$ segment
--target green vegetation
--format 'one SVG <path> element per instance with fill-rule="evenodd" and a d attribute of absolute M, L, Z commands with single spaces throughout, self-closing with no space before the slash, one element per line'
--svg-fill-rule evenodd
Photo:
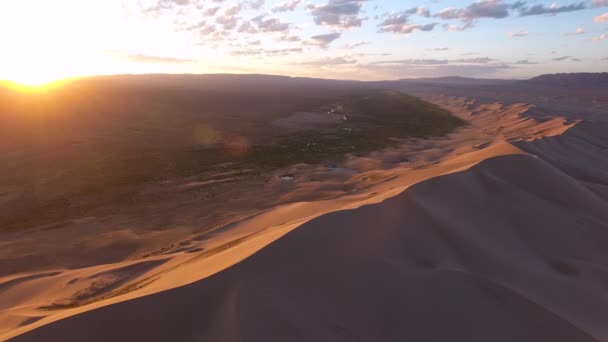
<path fill-rule="evenodd" d="M 0 217 L 0 229 L 14 229 L 45 225 L 49 228 L 60 226 L 72 218 L 89 215 L 104 204 L 120 205 L 135 203 L 137 194 L 144 184 L 185 178 L 207 181 L 219 179 L 228 173 L 239 179 L 256 176 L 266 171 L 299 163 L 317 163 L 337 160 L 351 153 L 360 155 L 395 144 L 395 138 L 442 136 L 466 123 L 435 105 L 395 91 L 358 90 L 349 91 L 351 95 L 337 94 L 322 96 L 317 94 L 293 95 L 289 98 L 249 96 L 240 107 L 229 101 L 234 96 L 225 94 L 214 103 L 214 97 L 208 95 L 199 103 L 186 103 L 175 95 L 146 97 L 131 104 L 115 94 L 108 95 L 109 105 L 100 109 L 97 100 L 85 106 L 87 116 L 79 116 L 78 106 L 62 102 L 63 106 L 50 114 L 23 116 L 23 124 L 13 126 L 14 137 L 34 137 L 30 139 L 13 140 L 13 145 L 6 145 L 5 163 L 0 171 L 0 186 L 18 195 L 0 205 L 0 210 L 11 214 Z M 331 116 L 330 123 L 308 125 L 306 129 L 287 129 L 273 125 L 274 120 L 286 118 L 298 111 L 312 112 L 321 117 Z M 199 144 L 192 139 L 193 129 L 200 121 L 215 129 L 209 140 L 215 143 Z M 162 100 L 166 109 L 174 105 L 180 109 L 159 114 L 153 111 Z M 242 137 L 244 145 L 227 143 L 225 139 L 232 136 Z M 59 121 L 51 118 L 70 111 Z M 153 112 L 157 121 L 144 120 Z M 199 93 L 192 93 L 188 100 L 200 98 Z M 44 127 L 34 128 L 37 122 Z M 42 106 L 48 110 L 56 107 Z"/>
<path fill-rule="evenodd" d="M 244 154 L 236 156 L 231 154 L 222 146 L 207 147 L 176 152 L 165 166 L 165 173 L 186 177 L 212 171 L 220 171 L 224 172 L 241 169 L 270 169 L 300 163 L 315 163 L 342 158 L 349 153 L 363 154 L 386 147 L 395 142 L 393 138 L 405 138 L 412 137 L 421 138 L 444 135 L 465 124 L 465 121 L 452 115 L 447 111 L 433 104 L 399 92 L 385 91 L 342 97 L 338 98 L 319 108 L 311 108 L 310 111 L 320 111 L 327 116 L 327 108 L 341 106 L 340 115 L 348 118 L 334 127 L 323 127 L 290 133 L 276 134 L 271 143 L 254 144 Z"/>
<path fill-rule="evenodd" d="M 398 92 L 387 91 L 359 96 L 350 96 L 339 99 L 336 103 L 342 108 L 340 112 L 344 113 L 349 117 L 332 132 L 313 131 L 311 130 L 293 135 L 275 144 L 254 146 L 250 154 L 243 161 L 250 163 L 273 167 L 287 165 L 300 162 L 316 163 L 328 159 L 340 158 L 348 153 L 354 153 L 361 154 L 386 147 L 394 142 L 393 138 L 401 138 L 414 137 L 421 138 L 444 135 L 465 124 L 465 121 L 452 115 L 447 111 L 435 105 L 411 96 Z"/>

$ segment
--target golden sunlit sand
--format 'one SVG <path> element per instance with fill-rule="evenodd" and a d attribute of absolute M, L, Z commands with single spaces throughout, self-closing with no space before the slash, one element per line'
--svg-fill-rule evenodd
<path fill-rule="evenodd" d="M 44 140 L 13 141 L 44 149 L 47 157 L 31 151 L 4 154 L 5 167 L 39 179 L 23 193 L 6 181 L 1 189 L 1 203 L 16 216 L 24 205 L 32 206 L 18 221 L 6 221 L 0 252 L 0 338 L 17 341 L 198 340 L 228 341 L 307 340 L 328 341 L 351 337 L 366 340 L 444 340 L 456 338 L 473 341 L 599 341 L 608 334 L 601 318 L 608 314 L 602 270 L 608 257 L 604 248 L 608 206 L 605 120 L 606 97 L 601 88 L 580 86 L 576 91 L 546 85 L 543 80 L 487 86 L 452 84 L 447 81 L 398 81 L 382 86 L 420 96 L 468 122 L 445 136 L 406 137 L 364 153 L 347 153 L 344 159 L 315 148 L 330 160 L 294 163 L 300 158 L 310 158 L 310 144 L 288 158 L 294 164 L 270 164 L 263 153 L 253 164 L 232 161 L 217 168 L 204 164 L 213 154 L 181 166 L 180 174 L 166 173 L 164 178 L 142 178 L 141 170 L 110 163 L 111 170 L 125 172 L 119 179 L 103 178 L 104 163 L 71 174 L 73 159 L 82 154 L 81 163 L 94 158 L 106 141 L 116 148 L 122 140 L 138 146 L 138 160 L 124 153 L 130 167 L 140 164 L 146 169 L 184 160 L 164 158 L 161 164 L 149 164 L 142 153 L 161 146 L 175 155 L 186 143 L 196 147 L 188 160 L 225 143 L 225 158 L 246 158 L 261 138 L 296 136 L 311 127 L 329 134 L 345 122 L 369 119 L 332 102 L 316 111 L 269 115 L 239 135 L 230 129 L 250 112 L 232 104 L 236 83 L 249 95 L 241 99 L 266 109 L 312 91 L 328 96 L 339 87 L 329 81 L 306 81 L 280 97 L 280 102 L 260 100 L 296 80 L 250 76 L 131 76 L 90 80 L 91 93 L 81 84 L 74 101 L 86 98 L 94 107 L 78 107 L 77 113 L 103 112 L 103 116 L 77 117 L 81 126 L 45 126 L 60 136 L 46 135 Z M 173 115 L 212 107 L 177 104 L 130 122 L 121 109 L 127 104 L 131 110 L 144 108 L 135 89 L 160 89 L 161 98 L 145 92 L 146 100 L 174 101 L 169 91 L 176 83 L 213 88 L 214 113 L 225 111 L 231 115 L 206 115 L 180 126 Z M 131 85 L 98 100 L 94 95 L 108 90 L 104 84 Z M 340 110 L 345 112 L 326 120 L 318 115 Z M 231 93 L 220 107 L 222 88 Z M 595 105 L 583 107 L 590 95 Z M 238 144 L 237 156 L 229 151 Z M 14 182 L 23 181 L 12 171 Z M 42 133 L 32 127 L 24 132 Z M 268 89 L 259 89 L 262 79 Z"/>
<path fill-rule="evenodd" d="M 0 0 L 0 342 L 312 342 L 608 342 L 608 4 L 608 0 L 418 0 Z"/>

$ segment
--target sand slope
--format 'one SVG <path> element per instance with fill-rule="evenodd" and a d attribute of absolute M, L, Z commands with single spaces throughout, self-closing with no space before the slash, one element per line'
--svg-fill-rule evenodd
<path fill-rule="evenodd" d="M 379 204 L 324 215 L 303 225 L 248 259 L 223 272 L 191 285 L 90 311 L 52 324 L 18 337 L 15 341 L 62 340 L 106 341 L 111 340 L 186 341 L 209 340 L 236 341 L 299 340 L 303 341 L 370 340 L 407 340 L 426 341 L 449 340 L 455 336 L 460 340 L 493 341 L 604 341 L 608 332 L 601 318 L 608 314 L 607 289 L 608 253 L 604 247 L 607 241 L 608 204 L 599 200 L 591 191 L 541 160 L 527 156 L 505 156 L 486 161 L 468 171 L 433 179 L 414 186 L 404 193 Z"/>
<path fill-rule="evenodd" d="M 608 333 L 604 318 L 608 316 L 608 167 L 607 140 L 601 126 L 584 122 L 575 124 L 564 119 L 536 120 L 524 115 L 534 107 L 524 104 L 480 104 L 465 99 L 443 98 L 436 101 L 467 118 L 472 125 L 444 140 L 407 142 L 402 149 L 351 160 L 346 167 L 365 171 L 366 177 L 379 179 L 346 196 L 314 202 L 314 191 L 326 191 L 315 182 L 296 183 L 288 195 L 308 200 L 274 208 L 198 238 L 216 241 L 215 249 L 190 254 L 184 253 L 77 270 L 27 275 L 0 284 L 10 291 L 12 300 L 0 300 L 0 321 L 13 328 L 3 335 L 13 341 L 287 341 L 605 341 Z M 92 303 L 64 310 L 41 311 L 33 297 L 44 303 L 69 287 L 70 278 L 94 279 L 132 269 L 126 283 L 142 285 L 119 296 L 97 297 Z M 351 174 L 335 182 L 351 182 L 358 177 Z M 19 321 L 17 315 L 31 318 Z"/>

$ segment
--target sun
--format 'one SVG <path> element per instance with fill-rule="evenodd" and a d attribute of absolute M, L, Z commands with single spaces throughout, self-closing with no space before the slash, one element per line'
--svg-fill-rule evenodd
<path fill-rule="evenodd" d="M 8 80 L 17 84 L 28 87 L 42 87 L 55 82 L 63 78 L 58 77 L 43 75 L 28 75 L 23 75 L 12 77 Z"/>
<path fill-rule="evenodd" d="M 7 80 L 27 87 L 40 87 L 61 79 L 96 73 L 103 65 L 95 58 L 97 50 L 103 47 L 97 46 L 101 36 L 107 30 L 98 22 L 100 15 L 98 7 L 109 1 L 97 2 L 74 0 L 58 0 L 54 1 L 38 0 L 21 0 L 4 5 L 0 0 L 0 40 L 2 44 L 2 52 L 0 56 L 0 79 Z"/>
<path fill-rule="evenodd" d="M 44 61 L 32 61 L 27 59 L 23 62 L 15 61 L 13 62 L 10 69 L 4 69 L 1 78 L 19 85 L 30 87 L 41 87 L 60 80 L 73 76 L 68 68 L 62 65 L 45 63 Z"/>

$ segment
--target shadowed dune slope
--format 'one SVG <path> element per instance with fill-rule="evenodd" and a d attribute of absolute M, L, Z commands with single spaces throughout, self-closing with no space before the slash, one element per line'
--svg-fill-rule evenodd
<path fill-rule="evenodd" d="M 570 175 L 586 183 L 597 191 L 608 196 L 608 122 L 593 122 L 581 121 L 563 134 L 549 137 L 545 137 L 531 141 L 519 141 L 515 145 L 528 153 L 536 155 L 549 162 Z"/>
<path fill-rule="evenodd" d="M 435 178 L 413 186 L 401 194 L 378 204 L 327 214 L 306 223 L 244 261 L 210 277 L 189 285 L 104 307 L 60 320 L 17 337 L 11 341 L 400 341 L 591 341 L 608 340 L 608 329 L 604 319 L 608 314 L 608 203 L 587 185 L 540 158 L 526 155 L 510 155 L 488 159 L 465 171 Z"/>

